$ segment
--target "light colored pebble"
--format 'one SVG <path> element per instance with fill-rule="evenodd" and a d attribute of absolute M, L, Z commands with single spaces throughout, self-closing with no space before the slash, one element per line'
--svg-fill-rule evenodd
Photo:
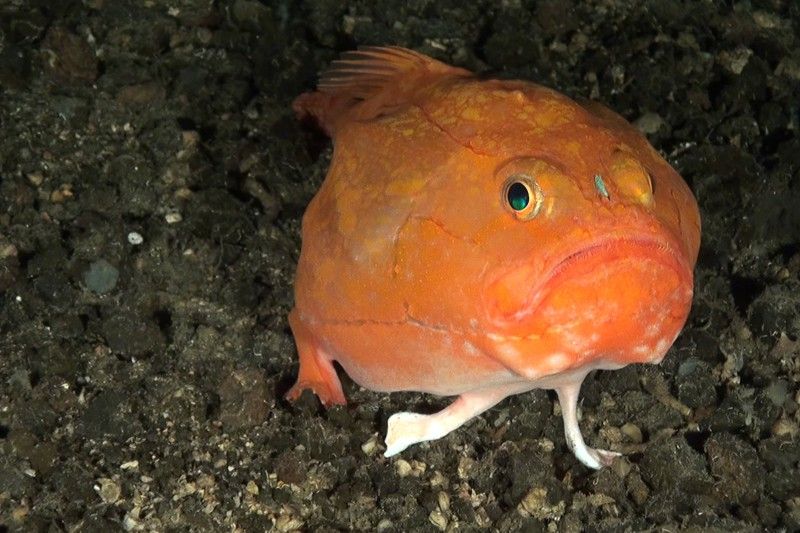
<path fill-rule="evenodd" d="M 378 533 L 382 533 L 393 528 L 393 524 L 394 525 L 392 521 L 386 518 L 384 518 L 378 523 L 376 528 Z"/>
<path fill-rule="evenodd" d="M 411 464 L 407 461 L 403 459 L 398 459 L 395 464 L 396 471 L 398 476 L 402 478 L 406 477 L 411 474 L 412 468 Z"/>
<path fill-rule="evenodd" d="M 140 233 L 133 231 L 128 233 L 127 238 L 128 242 L 132 245 L 136 246 L 142 244 L 144 241 L 143 237 Z"/>
<path fill-rule="evenodd" d="M 31 184 L 37 187 L 41 185 L 44 179 L 43 174 L 38 171 L 27 174 L 27 178 Z"/>
<path fill-rule="evenodd" d="M 566 506 L 565 502 L 561 501 L 555 504 L 548 503 L 548 490 L 542 487 L 533 487 L 526 495 L 518 507 L 518 511 L 540 520 L 556 520 L 561 518 L 564 514 Z"/>
<path fill-rule="evenodd" d="M 460 479 L 467 479 L 471 477 L 471 473 L 475 467 L 476 461 L 469 457 L 460 457 L 457 469 L 458 475 Z"/>
<path fill-rule="evenodd" d="M 773 436 L 788 436 L 793 438 L 797 436 L 800 431 L 797 424 L 793 421 L 785 418 L 781 418 L 773 424 L 772 430 Z"/>
<path fill-rule="evenodd" d="M 429 515 L 429 522 L 435 526 L 439 531 L 446 531 L 448 524 L 448 520 L 446 516 L 442 512 L 438 510 L 433 510 Z"/>
<path fill-rule="evenodd" d="M 652 112 L 647 112 L 640 117 L 635 121 L 635 125 L 642 133 L 651 135 L 657 132 L 664 125 L 664 121 L 658 113 Z"/>
<path fill-rule="evenodd" d="M 290 514 L 285 514 L 280 516 L 276 520 L 275 525 L 275 529 L 278 531 L 285 532 L 297 530 L 302 528 L 303 524 L 302 520 Z"/>
<path fill-rule="evenodd" d="M 623 435 L 625 435 L 631 442 L 639 444 L 643 442 L 643 436 L 640 428 L 632 423 L 626 423 L 620 428 Z"/>
<path fill-rule="evenodd" d="M 373 435 L 370 439 L 361 445 L 362 452 L 367 455 L 371 455 L 374 454 L 378 447 L 377 437 Z"/>
<path fill-rule="evenodd" d="M 430 479 L 430 483 L 432 487 L 446 487 L 448 482 L 446 477 L 439 471 L 435 471 Z"/>
<path fill-rule="evenodd" d="M 100 478 L 95 488 L 103 502 L 109 504 L 113 504 L 119 500 L 121 493 L 121 488 L 117 482 L 107 478 Z"/>
<path fill-rule="evenodd" d="M 450 506 L 450 499 L 449 494 L 443 491 L 440 491 L 437 496 L 437 503 L 440 510 L 445 513 L 449 512 Z"/>

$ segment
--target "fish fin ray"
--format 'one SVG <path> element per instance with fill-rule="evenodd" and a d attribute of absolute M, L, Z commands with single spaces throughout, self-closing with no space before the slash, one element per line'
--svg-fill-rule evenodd
<path fill-rule="evenodd" d="M 332 134 L 341 118 L 346 116 L 357 105 L 370 101 L 361 108 L 362 114 L 350 118 L 358 120 L 380 115 L 387 110 L 412 101 L 417 90 L 443 77 L 454 76 L 464 77 L 474 75 L 467 70 L 451 66 L 418 52 L 397 46 L 362 46 L 356 50 L 345 52 L 320 76 L 316 92 L 303 94 L 295 100 L 293 107 L 300 117 L 313 117 L 328 134 Z"/>

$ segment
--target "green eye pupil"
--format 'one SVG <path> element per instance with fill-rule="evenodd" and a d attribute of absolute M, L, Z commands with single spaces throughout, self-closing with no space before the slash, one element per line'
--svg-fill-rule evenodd
<path fill-rule="evenodd" d="M 522 211 L 530 204 L 530 195 L 526 186 L 519 182 L 515 182 L 508 188 L 507 197 L 510 207 L 516 211 Z"/>

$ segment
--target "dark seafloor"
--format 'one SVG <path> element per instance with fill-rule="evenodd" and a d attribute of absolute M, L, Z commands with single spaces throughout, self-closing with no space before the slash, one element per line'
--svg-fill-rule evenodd
<path fill-rule="evenodd" d="M 340 531 L 493 530 L 497 531 L 800 530 L 800 64 L 800 2 L 789 0 L 725 2 L 665 0 L 376 2 L 213 0 L 3 0 L 0 4 L 0 522 L 0 531 Z M 662 365 L 595 374 L 586 381 L 582 396 L 582 426 L 590 443 L 626 452 L 612 468 L 589 472 L 567 450 L 553 394 L 540 391 L 513 397 L 439 442 L 415 446 L 390 461 L 381 456 L 386 418 L 395 411 L 435 409 L 447 401 L 415 394 L 381 395 L 345 383 L 350 406 L 324 411 L 310 394 L 292 406 L 282 399 L 298 369 L 288 322 L 301 213 L 324 177 L 331 152 L 328 140 L 294 120 L 289 104 L 339 52 L 359 44 L 400 44 L 476 70 L 541 82 L 573 96 L 597 98 L 636 123 L 679 170 L 696 193 L 705 223 L 693 311 L 686 328 Z"/>

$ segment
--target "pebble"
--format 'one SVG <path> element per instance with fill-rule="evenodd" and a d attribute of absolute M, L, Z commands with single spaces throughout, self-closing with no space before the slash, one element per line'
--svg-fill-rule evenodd
<path fill-rule="evenodd" d="M 446 531 L 448 524 L 448 520 L 446 516 L 442 512 L 438 510 L 433 510 L 429 515 L 429 522 L 435 526 L 439 531 Z"/>
<path fill-rule="evenodd" d="M 0 242 L 0 260 L 12 257 L 18 257 L 18 251 L 17 247 L 13 244 L 9 243 L 4 243 Z"/>
<path fill-rule="evenodd" d="M 84 282 L 89 290 L 98 294 L 104 294 L 113 290 L 117 284 L 119 276 L 119 271 L 105 259 L 100 259 L 90 264 L 89 268 L 84 274 Z"/>
<path fill-rule="evenodd" d="M 566 506 L 565 502 L 561 501 L 556 504 L 550 504 L 548 501 L 548 490 L 542 487 L 533 487 L 526 495 L 518 506 L 518 510 L 539 520 L 558 519 L 563 516 Z"/>
<path fill-rule="evenodd" d="M 627 485 L 628 493 L 637 505 L 642 506 L 649 498 L 650 494 L 650 490 L 639 474 L 636 472 L 627 477 Z"/>
<path fill-rule="evenodd" d="M 220 408 L 219 419 L 225 428 L 229 430 L 258 426 L 266 419 L 270 400 L 267 387 L 262 372 L 255 369 L 241 369 L 233 372 L 220 383 L 217 390 L 221 403 Z"/>
<path fill-rule="evenodd" d="M 635 121 L 635 125 L 642 133 L 650 135 L 656 133 L 664 124 L 662 117 L 658 114 L 654 112 L 647 112 Z"/>
<path fill-rule="evenodd" d="M 444 491 L 440 491 L 437 496 L 437 502 L 439 509 L 443 512 L 448 512 L 450 508 L 450 498 L 448 494 Z"/>
<path fill-rule="evenodd" d="M 378 447 L 378 442 L 376 436 L 372 436 L 370 439 L 361 445 L 362 452 L 367 455 L 371 455 L 375 452 Z"/>
<path fill-rule="evenodd" d="M 398 459 L 395 464 L 396 471 L 398 476 L 402 478 L 407 477 L 411 473 L 412 469 L 411 464 L 407 461 L 403 459 Z"/>
<path fill-rule="evenodd" d="M 300 529 L 303 525 L 303 521 L 298 518 L 288 514 L 285 514 L 278 517 L 274 525 L 275 529 L 278 531 L 285 532 L 292 531 Z"/>
<path fill-rule="evenodd" d="M 119 500 L 121 493 L 121 487 L 117 483 L 110 479 L 106 478 L 102 478 L 98 480 L 98 484 L 95 488 L 102 500 L 108 504 L 113 504 Z"/>
<path fill-rule="evenodd" d="M 626 423 L 620 428 L 622 433 L 622 434 L 626 436 L 631 442 L 639 444 L 643 442 L 643 437 L 641 429 L 633 423 Z"/>
<path fill-rule="evenodd" d="M 165 216 L 165 221 L 169 224 L 174 224 L 178 223 L 182 221 L 182 216 L 180 213 L 174 212 L 170 212 L 172 213 L 167 213 Z"/>
<path fill-rule="evenodd" d="M 47 59 L 44 63 L 57 80 L 70 83 L 90 83 L 96 80 L 99 73 L 99 64 L 94 52 L 86 40 L 74 33 L 59 25 L 52 25 L 41 43 L 41 48 L 44 52 Z"/>
<path fill-rule="evenodd" d="M 44 180 L 43 174 L 37 171 L 27 174 L 28 179 L 31 184 L 37 187 L 41 185 Z"/>
<path fill-rule="evenodd" d="M 394 525 L 392 521 L 386 518 L 384 518 L 378 523 L 376 528 L 378 532 L 378 533 L 382 533 L 386 531 L 388 531 L 392 529 Z"/>
<path fill-rule="evenodd" d="M 731 51 L 723 51 L 719 54 L 718 59 L 719 63 L 725 68 L 732 73 L 738 75 L 743 71 L 753 53 L 751 49 L 741 46 Z"/>
<path fill-rule="evenodd" d="M 135 246 L 140 245 L 144 242 L 143 236 L 139 233 L 134 231 L 127 234 L 127 239 L 130 244 Z"/>
<path fill-rule="evenodd" d="M 463 480 L 470 478 L 476 464 L 475 460 L 469 457 L 460 457 L 458 465 L 457 470 L 459 478 Z"/>
<path fill-rule="evenodd" d="M 796 423 L 785 418 L 781 418 L 773 424 L 771 432 L 775 436 L 787 436 L 793 439 L 800 433 L 800 429 Z"/>

